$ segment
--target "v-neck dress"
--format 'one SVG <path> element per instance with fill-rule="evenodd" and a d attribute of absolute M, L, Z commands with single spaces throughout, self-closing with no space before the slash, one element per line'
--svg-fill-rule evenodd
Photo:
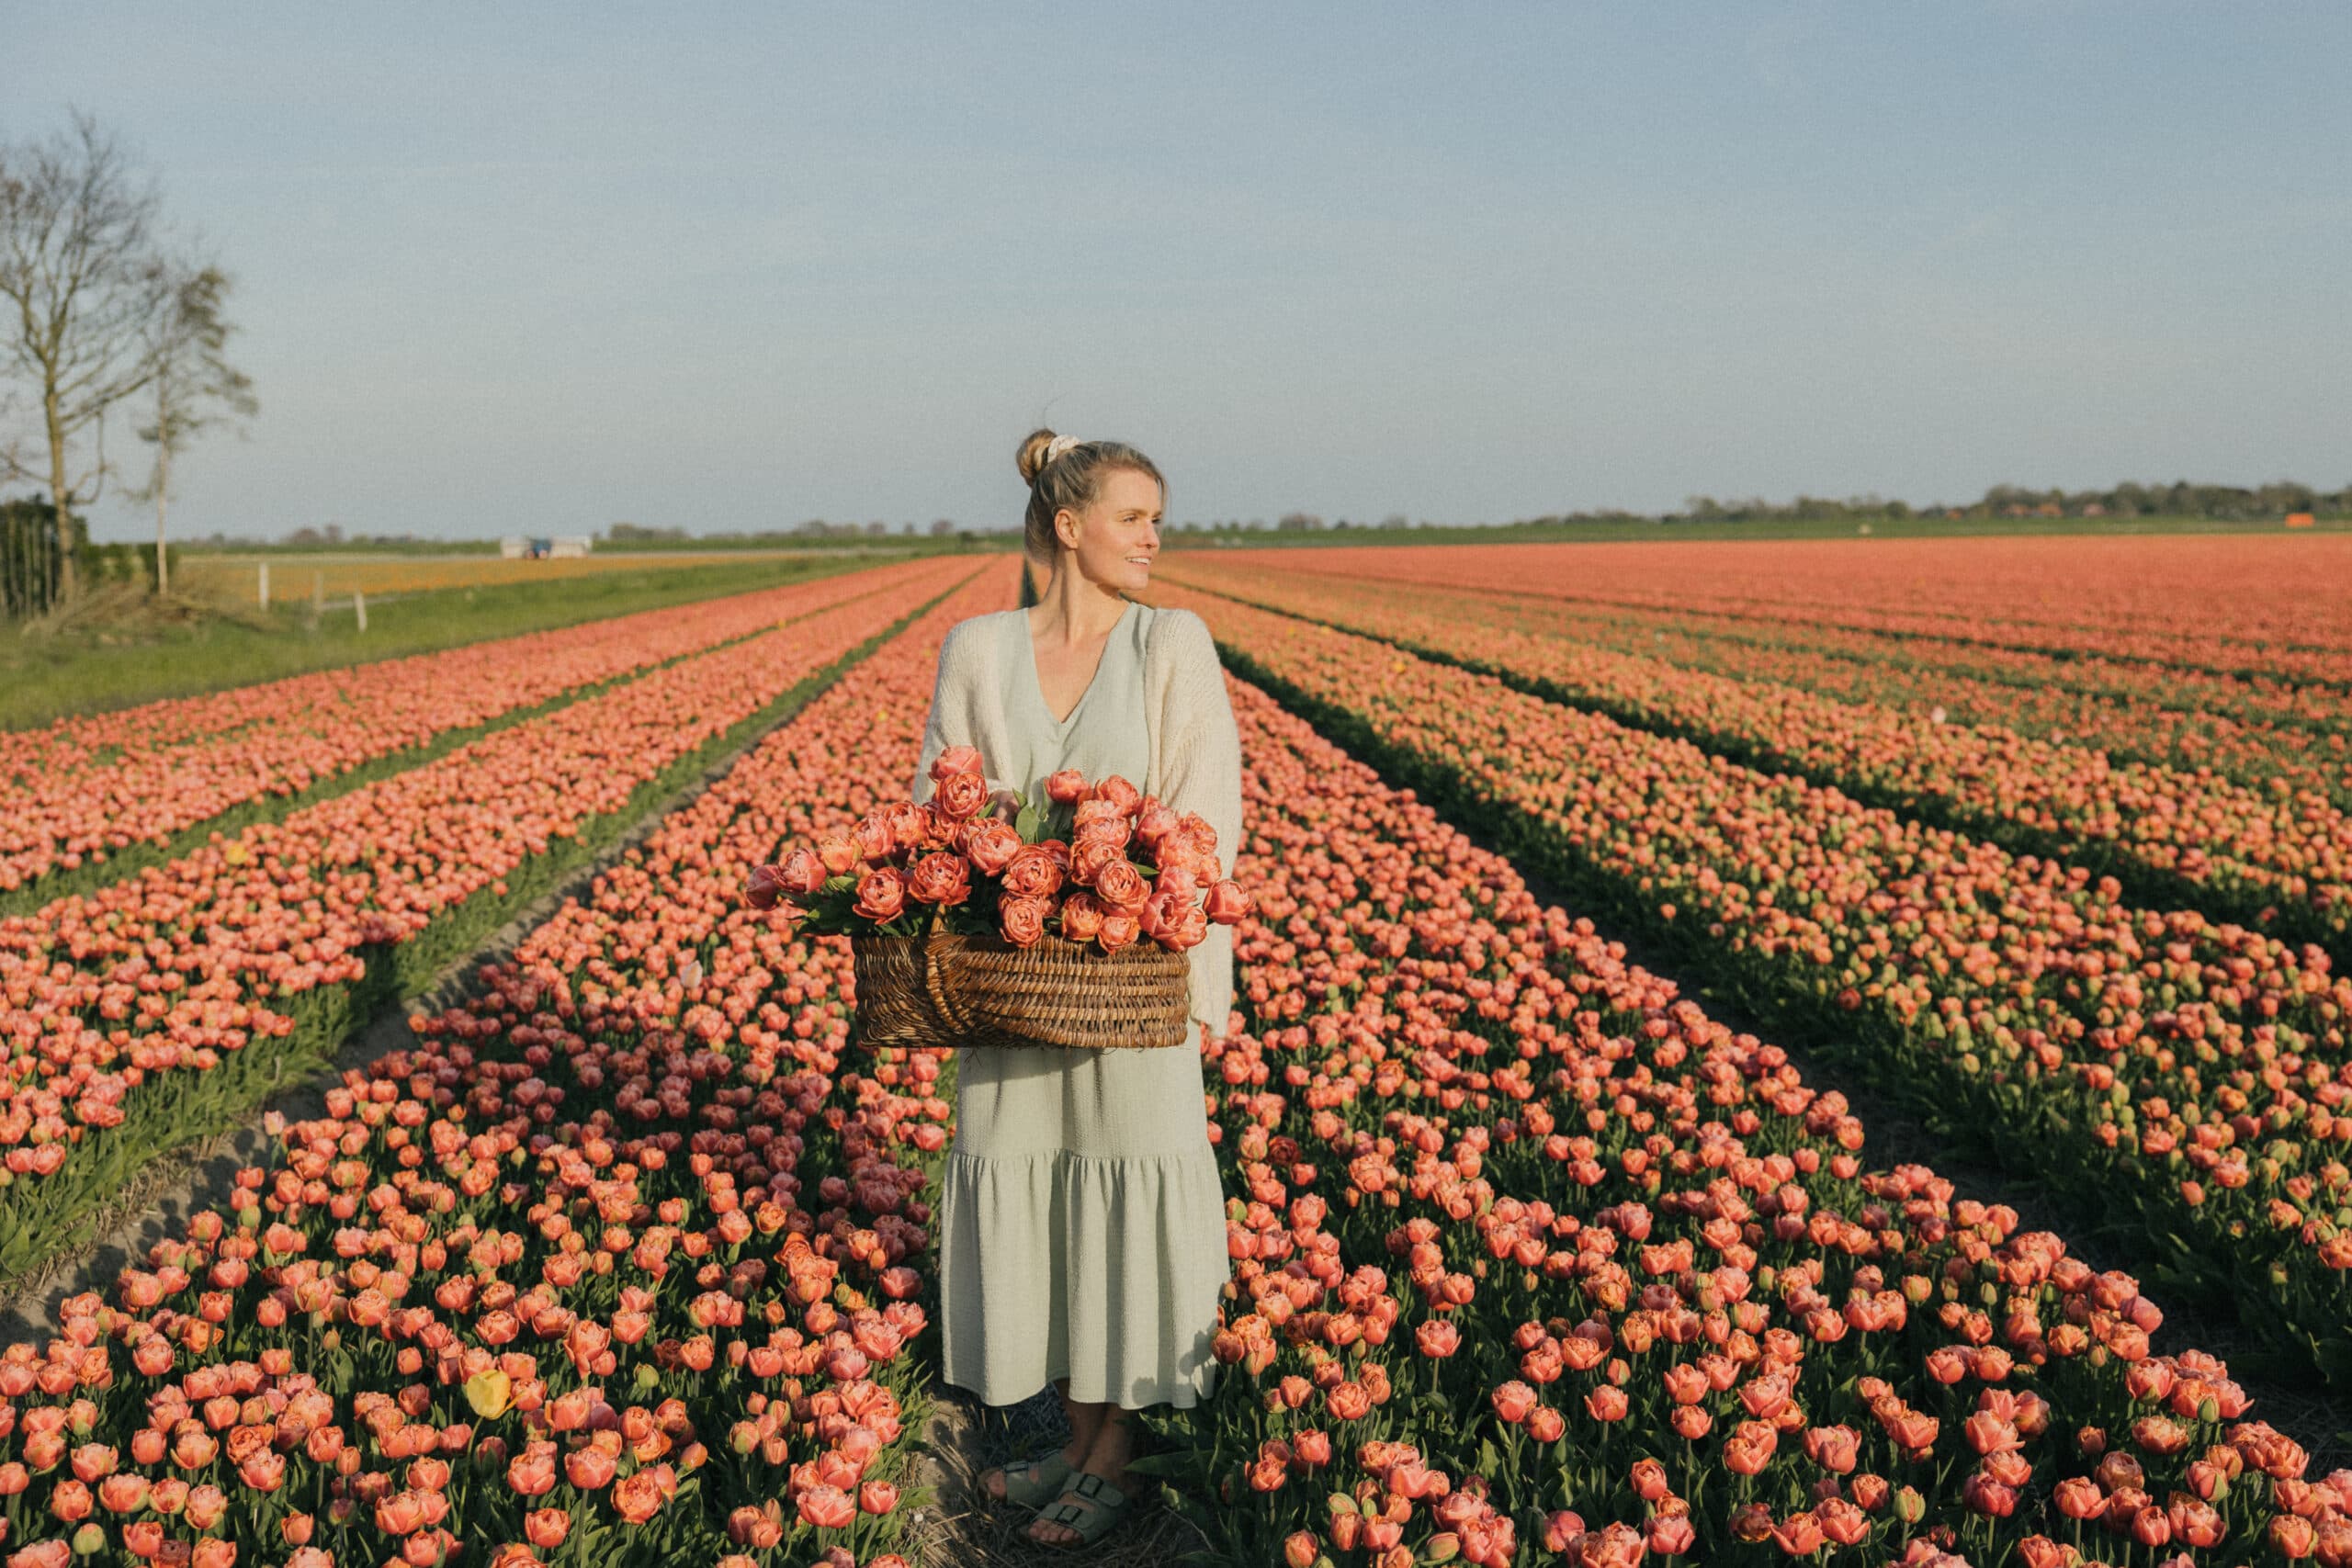
<path fill-rule="evenodd" d="M 939 1217 L 944 1378 L 995 1406 L 1022 1402 L 1065 1376 L 1074 1401 L 1191 1407 L 1212 1392 L 1218 1368 L 1210 1352 L 1221 1292 L 1230 1274 L 1220 1178 L 1207 1137 L 1203 1061 L 1196 1047 L 1089 1050 L 993 1046 L 959 1053 L 956 1065 L 956 1131 L 945 1163 Z M 1050 773 L 1075 767 L 1092 779 L 1116 773 L 1141 787 L 1149 764 L 1141 661 L 1155 609 L 1131 603 L 1114 629 L 1091 682 L 1067 717 L 1057 721 L 1042 695 L 1025 610 L 998 613 L 1012 756 L 984 758 L 988 774 L 1037 796 Z"/>

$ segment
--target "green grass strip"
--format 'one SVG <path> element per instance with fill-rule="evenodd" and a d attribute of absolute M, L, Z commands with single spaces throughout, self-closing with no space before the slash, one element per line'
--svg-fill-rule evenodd
<path fill-rule="evenodd" d="M 419 654 L 814 580 L 907 558 L 876 552 L 872 558 L 843 556 L 663 568 L 539 581 L 434 590 L 369 602 L 369 630 L 360 634 L 350 610 L 330 611 L 313 626 L 308 623 L 308 595 L 266 613 L 275 624 L 256 626 L 233 618 L 147 627 L 92 626 L 48 636 L 0 637 L 0 729 L 38 728 L 63 716 L 79 716 Z"/>

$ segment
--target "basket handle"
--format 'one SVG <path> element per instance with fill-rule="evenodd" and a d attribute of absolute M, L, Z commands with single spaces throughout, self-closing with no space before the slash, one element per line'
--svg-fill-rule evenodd
<path fill-rule="evenodd" d="M 971 1022 L 951 1000 L 952 991 L 943 980 L 943 957 L 958 942 L 954 933 L 933 928 L 923 939 L 922 967 L 924 987 L 937 1015 L 949 1030 L 958 1033 L 969 1032 Z"/>

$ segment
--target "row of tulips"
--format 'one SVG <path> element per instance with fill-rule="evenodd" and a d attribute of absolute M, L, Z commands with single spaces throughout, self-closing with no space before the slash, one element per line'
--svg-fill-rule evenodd
<path fill-rule="evenodd" d="M 1786 770 L 1914 817 L 2118 875 L 2142 895 L 2190 903 L 2294 940 L 2321 941 L 2341 956 L 2352 953 L 2352 815 L 2324 793 L 2254 788 L 2224 778 L 2115 760 L 2092 748 L 2033 739 L 1999 726 L 1927 722 L 1897 708 L 1849 703 L 1781 682 L 1722 675 L 1595 646 L 1560 629 L 1536 632 L 1498 623 L 1476 595 L 1366 585 L 1351 592 L 1288 570 L 1237 579 L 1230 570 L 1199 580 L 1246 602 L 1336 625 L 1497 676 L 1518 688 L 1599 711 L 1624 723 L 1681 739 L 1762 771 Z"/>
<path fill-rule="evenodd" d="M 156 1153 L 228 1123 L 283 1073 L 325 1058 L 371 1008 L 469 951 L 565 870 L 619 836 L 663 794 L 806 697 L 837 662 L 907 614 L 906 594 L 937 595 L 973 573 L 970 564 L 941 558 L 897 593 L 864 596 L 490 735 L 423 766 L 216 841 L 175 862 L 0 924 L 0 1273 L 17 1271 L 74 1241 L 74 1229 Z"/>
<path fill-rule="evenodd" d="M 2267 790 L 2312 793 L 2352 807 L 2352 694 L 2331 686 L 2296 683 L 2264 675 L 2226 675 L 2167 669 L 2154 680 L 2147 664 L 2084 653 L 2052 655 L 1923 637 L 1892 637 L 1794 621 L 1743 622 L 1696 613 L 1600 609 L 1532 593 L 1457 588 L 1435 591 L 1473 604 L 1481 622 L 1539 636 L 1558 636 L 1734 679 L 1771 681 L 1847 702 L 1899 710 L 1918 722 L 1992 725 L 2058 744 L 2078 744 L 2114 757 L 2198 773 L 2201 769 Z M 1358 611 L 1377 615 L 1423 604 L 1424 588 L 1372 579 L 1318 576 L 1317 617 L 1365 625 Z M 1294 577 L 1290 565 L 1246 557 L 1237 565 L 1223 553 L 1187 555 L 1160 575 L 1248 599 L 1261 582 Z"/>
<path fill-rule="evenodd" d="M 1894 639 L 1794 626 L 1759 630 L 1697 617 L 1615 615 L 1580 623 L 1578 634 L 1603 644 L 1735 677 L 1780 681 L 1846 701 L 1899 708 L 1935 722 L 1987 723 L 2057 743 L 2080 744 L 2127 761 L 2154 763 L 2194 773 L 2203 769 L 2243 783 L 2323 794 L 2340 805 L 2352 805 L 2352 698 L 2332 687 L 2288 684 L 2268 677 L 2224 676 L 2167 670 L 2153 680 L 2148 666 L 2081 655 L 2052 656 L 1911 638 Z M 1563 611 L 1515 603 L 1498 619 L 1527 626 L 1561 626 Z"/>
<path fill-rule="evenodd" d="M 2339 730 L 2352 720 L 2352 695 L 2335 683 L 2303 682 L 2257 671 L 2228 673 L 2164 665 L 2157 679 L 2148 661 L 2081 650 L 2050 653 L 1957 638 L 1853 631 L 1794 618 L 1734 619 L 1698 613 L 1619 611 L 1583 615 L 1579 624 L 1599 626 L 1624 637 L 1639 637 L 1653 647 L 1688 637 L 1691 648 L 1704 648 L 1703 639 L 1717 639 L 1738 649 L 1805 651 L 1874 665 L 1892 675 L 1908 671 L 1918 680 L 1980 679 L 2030 691 L 2047 687 L 2197 715 L 2220 715 L 2251 724 L 2273 723 L 2316 731 Z M 1566 607 L 1555 603 L 1547 607 L 1555 623 Z M 1520 607 L 1533 611 L 1539 602 L 1521 597 Z"/>
<path fill-rule="evenodd" d="M 1226 1170 L 1234 1280 L 1215 1353 L 1225 1367 L 1210 1403 L 1150 1417 L 1175 1450 L 1141 1464 L 1204 1494 L 1189 1511 L 1237 1563 L 1555 1563 L 1629 1568 L 1648 1557 L 1718 1562 L 2217 1563 L 2309 1557 L 2352 1563 L 2352 1472 L 2312 1479 L 2304 1450 L 2253 1416 L 2224 1364 L 2194 1350 L 2153 1354 L 2163 1314 L 2127 1275 L 2095 1271 L 2004 1207 L 1968 1201 L 1924 1167 L 1866 1171 L 1863 1129 L 1839 1095 L 1806 1085 L 1781 1050 L 1725 1027 L 1560 908 L 1540 907 L 1513 870 L 1238 681 L 1249 831 L 1237 870 L 1258 891 L 1259 914 L 1237 931 L 1238 1028 L 1207 1048 L 1214 1131 Z"/>
<path fill-rule="evenodd" d="M 126 1564 L 548 1564 L 902 1565 L 912 1435 L 923 1419 L 930 1156 L 946 1142 L 939 1060 L 852 1055 L 846 944 L 800 942 L 740 901 L 743 877 L 788 839 L 834 831 L 905 787 L 940 639 L 950 623 L 1009 597 L 1010 570 L 974 578 L 846 674 L 535 931 L 465 1004 L 413 1022 L 416 1044 L 346 1075 L 317 1120 L 275 1124 L 277 1157 L 239 1174 L 227 1213 L 203 1212 L 104 1291 L 66 1301 L 51 1343 L 0 1353 L 0 1506 L 11 1568 L 60 1568 L 73 1557 Z"/>
<path fill-rule="evenodd" d="M 1923 826 L 1788 775 L 1765 776 L 1690 746 L 1529 696 L 1495 681 L 1377 642 L 1225 601 L 1196 600 L 1238 666 L 1259 671 L 1348 741 L 1490 829 L 1508 851 L 1606 912 L 1660 940 L 1766 1019 L 1901 1096 L 2109 1220 L 2142 1230 L 2162 1265 L 2236 1302 L 2249 1325 L 2340 1381 L 2352 1375 L 2352 1178 L 2343 1156 L 2352 1133 L 2352 984 L 2333 971 L 2326 953 L 2183 910 L 2132 907 L 2113 880 Z"/>
<path fill-rule="evenodd" d="M 1736 674 L 1752 660 L 1789 659 L 1789 669 L 1810 675 L 1825 667 L 1817 661 L 1867 665 L 1881 679 L 1929 694 L 1948 681 L 1964 692 L 1973 682 L 2011 689 L 2007 703 L 2023 703 L 2030 694 L 2046 690 L 2173 716 L 2168 722 L 2184 725 L 2199 718 L 2222 721 L 2214 734 L 2228 736 L 2232 722 L 2246 728 L 2243 748 L 2250 753 L 2260 744 L 2283 746 L 2294 733 L 2339 734 L 2352 723 L 2352 695 L 2338 686 L 2264 674 L 2211 672 L 2168 666 L 2154 671 L 2147 662 L 2081 651 L 2055 654 L 1946 638 L 1856 632 L 1794 620 L 1737 621 L 1695 614 L 1615 612 L 1578 620 L 1634 649 L 1690 664 L 1728 660 Z M 1521 598 L 1514 608 L 1559 625 L 1566 607 Z M 2188 731 L 2209 750 L 2228 750 L 2201 728 Z"/>
<path fill-rule="evenodd" d="M 0 777 L 7 785 L 0 815 L 0 891 L 14 908 L 117 873 L 125 849 L 163 850 L 188 829 L 236 808 L 288 797 L 378 765 L 389 773 L 435 743 L 771 627 L 862 594 L 920 580 L 921 571 L 903 565 L 458 648 L 57 722 L 46 728 L 0 735 Z"/>
<path fill-rule="evenodd" d="M 1698 549 L 1680 542 L 1317 548 L 1314 559 L 1318 572 L 1446 588 L 1478 588 L 1609 609 L 1698 613 L 1759 626 L 1819 626 L 2140 662 L 2165 669 L 2270 676 L 2345 690 L 2352 650 L 2352 535 L 2311 536 L 2175 536 L 1719 541 Z M 1266 553 L 1229 555 L 1238 563 L 1269 561 Z"/>

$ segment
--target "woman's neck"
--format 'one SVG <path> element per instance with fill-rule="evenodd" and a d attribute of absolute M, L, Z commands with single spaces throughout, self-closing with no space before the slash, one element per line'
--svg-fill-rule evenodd
<path fill-rule="evenodd" d="M 1129 602 L 1114 590 L 1100 586 L 1068 570 L 1057 570 L 1041 593 L 1031 622 L 1033 634 L 1053 633 L 1069 645 L 1077 646 L 1104 638 L 1116 626 Z"/>

